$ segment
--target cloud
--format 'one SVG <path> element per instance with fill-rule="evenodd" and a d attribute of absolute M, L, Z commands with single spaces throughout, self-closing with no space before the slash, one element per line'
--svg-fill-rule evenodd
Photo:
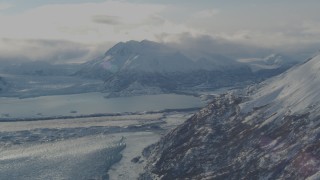
<path fill-rule="evenodd" d="M 108 0 L 101 2 L 92 2 L 87 3 L 83 1 L 76 3 L 50 3 L 18 11 L 14 11 L 8 14 L 0 13 L 0 39 L 8 39 L 6 43 L 0 40 L 0 56 L 15 57 L 20 56 L 26 59 L 41 59 L 61 61 L 66 58 L 69 62 L 82 61 L 96 52 L 105 51 L 104 45 L 121 41 L 149 39 L 155 41 L 174 44 L 178 44 L 182 47 L 198 49 L 202 48 L 207 51 L 220 52 L 234 55 L 255 54 L 269 52 L 274 50 L 292 52 L 297 51 L 303 47 L 316 47 L 320 38 L 320 22 L 317 14 L 316 7 L 300 1 L 298 5 L 290 6 L 286 3 L 257 2 L 255 7 L 249 6 L 244 3 L 236 3 L 236 7 L 227 3 L 219 3 L 215 2 L 215 6 L 209 3 L 197 3 L 193 2 L 177 3 L 159 2 L 155 3 L 144 1 L 136 2 Z M 0 3 L 0 9 L 10 8 Z"/>
<path fill-rule="evenodd" d="M 260 56 L 262 57 L 271 53 L 271 49 L 253 46 L 232 41 L 219 37 L 214 37 L 206 34 L 200 35 L 193 35 L 189 33 L 183 33 L 179 35 L 178 34 L 175 42 L 168 42 L 168 45 L 172 46 L 179 49 L 184 52 L 192 56 L 196 56 L 194 58 L 201 56 L 202 53 L 219 54 L 235 58 L 244 57 L 253 57 Z"/>
<path fill-rule="evenodd" d="M 39 40 L 29 39 L 25 40 L 7 39 L 0 39 L 0 60 L 9 61 L 7 60 L 28 61 L 47 61 L 53 63 L 78 63 L 83 62 L 94 59 L 96 57 L 103 54 L 107 49 L 111 47 L 111 44 L 96 44 L 94 45 L 77 43 L 68 41 L 56 40 Z"/>
<path fill-rule="evenodd" d="M 319 44 L 320 32 L 316 28 L 312 29 L 296 29 L 292 27 L 287 30 L 279 31 L 280 30 L 272 31 L 257 31 L 247 30 L 239 31 L 232 33 L 221 33 L 216 35 L 221 38 L 235 43 L 247 45 L 254 47 L 267 48 L 272 49 L 276 49 L 279 51 L 299 51 L 299 49 L 303 49 L 303 46 L 308 46 L 316 44 Z"/>
<path fill-rule="evenodd" d="M 0 11 L 3 10 L 9 9 L 9 8 L 13 7 L 13 5 L 8 3 L 0 3 Z"/>
<path fill-rule="evenodd" d="M 205 9 L 207 10 L 203 10 L 195 13 L 194 16 L 196 18 L 211 18 L 220 13 L 220 10 L 216 9 Z"/>
<path fill-rule="evenodd" d="M 116 16 L 102 15 L 96 15 L 92 17 L 93 22 L 98 23 L 110 25 L 116 25 L 121 24 L 120 18 Z"/>
<path fill-rule="evenodd" d="M 160 29 L 164 32 L 168 32 L 175 31 L 179 25 L 172 23 L 170 28 L 167 26 L 162 26 L 166 20 L 162 19 L 159 14 L 165 9 L 164 5 L 153 4 L 133 3 L 122 1 L 107 1 L 100 3 L 63 4 L 40 6 L 18 14 L 0 15 L 0 22 L 2 22 L 0 32 L 0 38 L 23 39 L 50 39 L 55 40 L 60 39 L 84 43 L 101 43 L 105 41 L 124 41 L 132 39 L 136 40 L 149 39 L 154 39 L 154 34 Z"/>
<path fill-rule="evenodd" d="M 100 3 L 60 4 L 54 4 L 44 5 L 21 12 L 6 14 L 0 14 L 0 20 L 1 24 L 0 33 L 0 60 L 10 59 L 29 60 L 40 60 L 58 62 L 81 62 L 89 60 L 103 53 L 113 44 L 120 41 L 137 40 L 141 40 L 145 39 L 156 40 L 156 34 L 160 34 L 164 32 L 171 34 L 189 31 L 186 27 L 171 22 L 162 17 L 160 13 L 165 9 L 165 5 L 137 3 L 131 3 L 123 1 L 107 1 Z"/>
<path fill-rule="evenodd" d="M 301 30 L 304 35 L 313 36 L 313 37 L 315 36 L 319 36 L 320 34 L 320 22 L 314 21 L 307 21 L 305 22 L 301 25 L 300 26 Z"/>
<path fill-rule="evenodd" d="M 295 60 L 300 61 L 307 59 L 320 49 L 320 42 L 315 40 L 316 41 L 308 41 L 297 43 L 298 39 L 292 40 L 291 44 L 287 41 L 281 42 L 286 40 L 281 39 L 278 45 L 272 46 L 265 45 L 260 45 L 256 42 L 244 42 L 241 40 L 248 39 L 254 39 L 258 35 L 242 32 L 234 37 L 229 39 L 221 36 L 213 36 L 204 34 L 200 35 L 193 35 L 189 33 L 182 33 L 176 36 L 175 42 L 166 42 L 168 45 L 178 49 L 195 59 L 199 58 L 205 54 L 215 54 L 222 55 L 233 58 L 238 59 L 242 58 L 259 57 L 264 57 L 275 53 L 279 53 L 289 57 Z M 271 37 L 271 41 L 276 39 L 273 38 L 284 38 L 287 36 L 279 34 L 279 35 L 275 37 Z M 163 36 L 167 36 L 165 33 Z M 261 39 L 265 39 L 262 36 Z M 286 46 L 282 45 L 286 43 Z"/>

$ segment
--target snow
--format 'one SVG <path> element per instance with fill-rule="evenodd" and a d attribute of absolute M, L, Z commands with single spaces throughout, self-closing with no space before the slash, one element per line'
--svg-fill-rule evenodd
<path fill-rule="evenodd" d="M 249 111 L 255 107 L 259 107 L 273 103 L 272 109 L 270 111 L 278 109 L 283 113 L 287 112 L 296 113 L 300 110 L 308 108 L 306 107 L 314 106 L 313 109 L 319 108 L 317 101 L 320 97 L 319 91 L 320 87 L 320 54 L 309 61 L 304 63 L 300 66 L 297 66 L 284 73 L 280 75 L 267 81 L 265 86 L 256 91 L 253 96 L 251 101 L 242 105 L 242 109 L 245 113 Z"/>
<path fill-rule="evenodd" d="M 140 56 L 138 55 L 134 56 L 133 58 L 129 58 L 125 63 L 123 68 L 125 68 L 131 65 L 132 62 Z"/>
<path fill-rule="evenodd" d="M 117 141 L 122 137 L 116 136 L 109 136 L 99 135 L 97 136 L 93 136 L 69 140 L 60 141 L 51 143 L 45 143 L 33 145 L 19 145 L 4 149 L 1 150 L 0 157 L 0 173 L 1 179 L 17 179 L 15 180 L 24 179 L 74 179 L 86 179 L 103 177 L 106 173 L 107 163 L 108 165 L 107 157 L 115 155 L 113 153 L 108 151 L 118 143 L 113 141 Z"/>
<path fill-rule="evenodd" d="M 173 112 L 167 115 L 162 113 L 134 115 L 127 115 L 100 117 L 92 117 L 73 119 L 60 119 L 52 120 L 0 122 L 0 179 L 88 179 L 98 179 L 105 178 L 109 174 L 111 179 L 135 179 L 143 169 L 144 163 L 142 158 L 137 164 L 130 161 L 141 154 L 142 150 L 147 146 L 159 140 L 162 131 L 145 128 L 141 130 L 129 127 L 155 126 L 153 124 L 158 124 L 167 131 L 181 123 L 188 118 L 191 114 L 187 113 L 178 114 Z M 121 153 L 124 157 L 108 172 L 110 165 L 114 163 L 114 160 L 120 157 Z M 119 142 L 123 137 L 127 147 L 121 152 L 123 144 Z M 29 102 L 34 104 L 34 98 L 22 99 Z M 71 97 L 66 95 L 64 98 Z"/>
<path fill-rule="evenodd" d="M 149 132 L 140 132 L 138 133 L 133 133 L 126 135 L 125 134 L 126 140 L 126 149 L 123 150 L 122 154 L 123 156 L 120 162 L 114 165 L 109 171 L 110 180 L 111 179 L 124 180 L 133 179 L 137 179 L 139 175 L 139 174 L 143 172 L 145 163 L 144 163 L 145 161 L 142 156 L 142 152 L 145 147 L 154 143 L 160 139 L 160 135 L 155 133 Z M 134 158 L 140 156 L 141 156 L 140 160 L 141 161 L 136 163 L 130 161 Z M 143 160 L 144 162 L 141 162 Z"/>
<path fill-rule="evenodd" d="M 124 162 L 133 158 L 141 154 L 143 148 L 148 145 L 157 141 L 160 135 L 152 132 L 144 132 L 144 130 L 130 132 L 129 126 L 134 126 L 152 124 L 159 121 L 164 115 L 160 113 L 156 114 L 130 115 L 90 118 L 55 120 L 46 121 L 14 122 L 0 122 L 0 179 L 100 179 L 106 175 L 110 165 L 114 162 L 114 158 L 120 158 L 120 149 L 123 145 L 118 142 L 124 137 L 124 142 L 128 144 L 128 148 L 124 153 Z M 121 129 L 116 131 L 109 131 L 116 128 Z"/>
<path fill-rule="evenodd" d="M 307 178 L 306 180 L 316 180 L 320 179 L 320 172 L 318 172 L 313 175 Z"/>
<path fill-rule="evenodd" d="M 10 122 L 0 122 L 0 132 L 11 132 L 27 130 L 30 131 L 38 129 L 43 129 L 48 128 L 52 129 L 73 128 L 79 128 L 79 127 L 83 128 L 95 126 L 118 126 L 125 127 L 131 125 L 138 125 L 142 123 L 149 123 L 153 120 L 159 119 L 163 117 L 163 113 L 158 113 L 154 114 L 134 115 L 109 116 L 101 117 L 91 117 L 85 118 L 67 119 L 61 120 L 61 119 L 42 121 L 32 121 Z"/>
<path fill-rule="evenodd" d="M 162 117 L 158 119 L 164 122 L 160 126 L 166 131 L 148 132 L 140 132 L 127 134 L 123 133 L 126 138 L 125 143 L 126 141 L 126 148 L 122 152 L 123 158 L 117 163 L 109 170 L 110 179 L 116 179 L 123 180 L 132 179 L 136 179 L 140 176 L 138 175 L 143 172 L 146 161 L 146 159 L 142 156 L 142 152 L 144 148 L 158 141 L 163 133 L 167 132 L 171 130 L 181 124 L 186 120 L 194 114 L 186 111 L 186 113 L 168 113 L 162 114 Z M 131 161 L 134 158 L 141 156 L 138 162 L 135 163 Z"/>
<path fill-rule="evenodd" d="M 208 54 L 201 53 L 201 56 L 194 57 L 186 55 L 189 52 L 181 52 L 178 50 L 159 43 L 144 40 L 140 42 L 136 41 L 129 41 L 124 43 L 122 42 L 117 44 L 106 52 L 104 56 L 99 59 L 86 63 L 90 67 L 99 67 L 102 63 L 107 61 L 112 66 L 118 67 L 118 70 L 123 71 L 133 71 L 153 73 L 166 73 L 189 72 L 197 70 L 217 70 L 243 67 L 243 64 L 231 59 L 225 57 L 220 55 Z"/>
<path fill-rule="evenodd" d="M 165 129 L 170 129 L 174 127 L 176 127 L 181 124 L 186 120 L 190 118 L 190 117 L 194 115 L 194 113 L 192 112 L 190 113 L 178 113 L 180 114 L 172 113 L 168 114 L 163 118 L 161 119 L 167 122 L 160 127 L 163 127 Z"/>

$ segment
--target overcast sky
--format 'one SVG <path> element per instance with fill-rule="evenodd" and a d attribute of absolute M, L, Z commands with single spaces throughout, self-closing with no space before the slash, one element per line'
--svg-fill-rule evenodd
<path fill-rule="evenodd" d="M 75 61 L 82 61 L 104 51 L 113 44 L 120 41 L 147 39 L 160 42 L 189 43 L 193 42 L 202 43 L 197 40 L 206 37 L 207 40 L 237 44 L 259 48 L 275 49 L 291 51 L 311 48 L 315 49 L 319 45 L 320 33 L 320 17 L 319 12 L 320 0 L 230 0 L 226 1 L 216 0 L 202 0 L 196 1 L 192 0 L 125 0 L 117 1 L 93 0 L 0 0 L 0 59 L 11 58 L 17 58 L 33 60 L 50 60 L 54 58 L 58 61 L 70 60 Z"/>

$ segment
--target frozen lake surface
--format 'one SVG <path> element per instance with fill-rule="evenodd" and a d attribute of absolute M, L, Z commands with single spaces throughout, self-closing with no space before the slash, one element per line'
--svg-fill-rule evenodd
<path fill-rule="evenodd" d="M 0 179 L 34 180 L 35 179 L 77 179 L 81 180 L 94 179 L 113 179 L 125 179 L 136 178 L 143 169 L 144 164 L 131 162 L 132 159 L 141 155 L 142 150 L 147 146 L 157 141 L 164 129 L 173 126 L 191 116 L 189 112 L 181 115 L 166 115 L 166 113 L 158 113 L 156 114 L 128 115 L 67 119 L 63 120 L 25 121 L 0 122 Z M 122 157 L 121 161 L 115 165 L 112 165 Z"/>
<path fill-rule="evenodd" d="M 139 156 L 145 147 L 157 141 L 165 130 L 170 129 L 184 121 L 188 117 L 170 115 L 168 119 L 166 113 L 141 113 L 143 114 L 96 117 L 92 117 L 69 119 L 60 119 L 29 121 L 16 121 L 0 122 L 0 179 L 68 179 L 109 179 L 121 179 L 136 178 L 143 169 L 143 163 L 131 163 L 132 158 Z M 157 111 L 167 109 L 180 109 L 200 107 L 204 106 L 204 102 L 198 97 L 184 95 L 168 94 L 113 98 L 105 98 L 106 94 L 102 93 L 83 93 L 81 94 L 46 96 L 21 99 L 4 97 L 0 98 L 0 119 L 29 118 L 35 118 L 59 116 L 74 116 L 107 113 L 138 112 Z M 119 160 L 123 156 L 122 160 L 118 163 L 108 172 L 112 164 Z"/>
<path fill-rule="evenodd" d="M 108 161 L 111 158 L 120 158 L 119 152 L 116 148 L 118 147 L 121 136 L 113 135 L 99 135 L 95 136 L 90 136 L 48 143 L 15 145 L 8 148 L 1 149 L 0 158 L 0 179 L 17 179 L 15 180 L 30 179 L 77 179 L 102 179 L 106 176 L 108 167 L 112 163 Z"/>
<path fill-rule="evenodd" d="M 126 147 L 133 157 L 126 155 L 130 162 L 131 158 L 140 154 L 143 148 L 159 139 L 159 134 L 152 132 L 149 127 L 160 121 L 163 116 L 162 114 L 153 114 L 151 115 L 133 115 L 125 116 L 105 117 L 44 121 L 0 122 L 0 179 L 32 180 L 37 179 L 77 179 L 81 180 L 94 179 L 108 179 L 108 170 L 113 164 L 121 159 L 121 151 Z"/>

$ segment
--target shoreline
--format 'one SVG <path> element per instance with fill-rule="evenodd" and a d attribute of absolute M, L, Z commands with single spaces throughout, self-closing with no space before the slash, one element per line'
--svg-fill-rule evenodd
<path fill-rule="evenodd" d="M 156 111 L 150 111 L 144 112 L 144 111 L 136 112 L 132 112 L 112 113 L 106 113 L 90 114 L 86 115 L 66 116 L 56 116 L 40 117 L 20 118 L 0 118 L 0 122 L 12 122 L 31 121 L 29 122 L 36 121 L 56 120 L 58 120 L 77 119 L 95 117 L 110 117 L 117 116 L 136 115 L 154 114 L 161 113 L 179 112 L 183 112 L 196 111 L 201 109 L 201 107 L 196 107 L 192 108 L 174 109 L 167 109 Z"/>

